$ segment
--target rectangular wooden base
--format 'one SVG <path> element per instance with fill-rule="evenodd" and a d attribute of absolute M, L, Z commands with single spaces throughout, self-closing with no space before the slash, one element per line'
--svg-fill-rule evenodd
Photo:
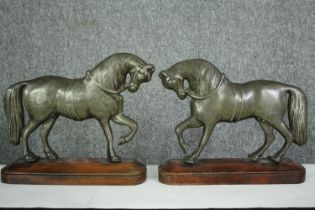
<path fill-rule="evenodd" d="M 263 159 L 256 163 L 246 159 L 203 159 L 192 165 L 187 165 L 181 160 L 170 160 L 159 166 L 159 181 L 166 184 L 175 185 L 201 185 L 224 184 L 295 184 L 304 182 L 305 178 L 305 168 L 299 164 L 287 159 L 283 159 L 281 163 L 279 164 L 272 162 L 266 159 Z"/>
<path fill-rule="evenodd" d="M 124 160 L 120 163 L 111 163 L 106 160 L 108 159 L 60 159 L 56 161 L 49 161 L 45 159 L 42 159 L 35 163 L 27 163 L 24 159 L 20 159 L 1 169 L 1 179 L 3 183 L 18 184 L 34 184 L 57 185 L 135 185 L 143 183 L 146 178 L 146 166 L 134 160 Z"/>

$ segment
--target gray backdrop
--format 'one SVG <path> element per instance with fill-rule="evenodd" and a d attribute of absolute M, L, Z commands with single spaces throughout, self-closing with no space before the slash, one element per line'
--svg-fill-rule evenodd
<path fill-rule="evenodd" d="M 10 84 L 44 75 L 57 75 L 74 78 L 82 76 L 104 58 L 116 52 L 128 52 L 136 54 L 148 62 L 155 64 L 157 70 L 151 82 L 143 84 L 137 94 L 124 93 L 125 101 L 124 112 L 139 123 L 139 131 L 131 143 L 121 146 L 116 145 L 120 134 L 129 131 L 112 123 L 117 152 L 123 157 L 135 158 L 147 164 L 161 163 L 171 158 L 179 158 L 183 156 L 175 137 L 174 126 L 189 116 L 189 98 L 181 102 L 174 93 L 163 88 L 158 77 L 158 72 L 181 60 L 191 58 L 204 58 L 216 65 L 231 81 L 242 82 L 258 79 L 276 80 L 301 87 L 307 95 L 309 108 L 308 129 L 308 143 L 302 147 L 292 146 L 287 156 L 305 163 L 315 163 L 314 151 L 315 147 L 314 96 L 315 64 L 314 49 L 315 1 L 288 1 L 284 0 L 274 1 L 165 1 L 161 0 L 151 1 L 42 1 L 22 1 L 0 0 L 0 41 L 1 77 L 0 92 L 2 97 Z M 96 120 L 76 122 L 60 117 L 50 135 L 51 145 L 61 157 L 106 157 L 104 136 Z M 247 120 L 234 124 L 224 123 L 218 124 L 211 137 L 210 142 L 201 157 L 245 157 L 263 143 L 263 134 L 256 120 Z M 1 102 L 0 113 L 0 163 L 7 163 L 21 156 L 22 152 L 21 146 L 10 145 L 8 141 L 8 128 Z M 193 149 L 197 146 L 201 133 L 200 128 L 185 132 L 185 138 Z M 38 130 L 31 137 L 31 147 L 38 154 L 43 155 Z M 268 150 L 268 154 L 275 152 L 284 141 L 277 133 L 275 144 Z"/>

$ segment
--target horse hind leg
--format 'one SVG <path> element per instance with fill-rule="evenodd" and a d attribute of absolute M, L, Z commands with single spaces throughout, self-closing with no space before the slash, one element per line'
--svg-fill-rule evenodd
<path fill-rule="evenodd" d="M 30 149 L 29 146 L 29 142 L 28 142 L 30 134 L 40 125 L 41 121 L 37 121 L 31 118 L 30 119 L 27 124 L 23 129 L 22 134 L 23 152 L 25 160 L 28 162 L 35 162 L 40 158 L 34 154 Z"/>
<path fill-rule="evenodd" d="M 48 136 L 55 122 L 58 117 L 59 116 L 55 115 L 51 117 L 44 121 L 43 125 L 40 131 L 40 134 L 44 149 L 44 153 L 45 153 L 47 159 L 52 160 L 57 160 L 58 158 L 58 156 L 56 152 L 52 149 L 51 148 L 48 142 Z"/>
<path fill-rule="evenodd" d="M 254 152 L 248 155 L 248 158 L 251 160 L 255 162 L 257 162 L 259 159 L 270 146 L 273 143 L 274 139 L 273 131 L 273 127 L 266 122 L 262 120 L 258 120 L 258 122 L 262 129 L 265 135 L 265 140 L 263 145 Z"/>
<path fill-rule="evenodd" d="M 285 142 L 279 151 L 273 156 L 270 156 L 267 158 L 275 162 L 279 163 L 293 142 L 293 137 L 292 133 L 287 126 L 283 121 L 278 122 L 280 123 L 276 123 L 272 124 L 280 133 L 283 137 L 285 141 Z"/>

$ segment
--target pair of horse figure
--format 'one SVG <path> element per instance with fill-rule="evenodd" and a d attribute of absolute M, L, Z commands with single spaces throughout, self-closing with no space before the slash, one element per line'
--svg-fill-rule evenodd
<path fill-rule="evenodd" d="M 120 138 L 119 144 L 126 144 L 133 138 L 137 131 L 137 122 L 123 114 L 123 97 L 119 94 L 127 89 L 131 92 L 136 92 L 141 83 L 150 81 L 154 70 L 154 65 L 148 64 L 140 58 L 132 54 L 120 53 L 109 56 L 91 70 L 87 71 L 85 77 L 77 79 L 71 79 L 53 76 L 47 76 L 17 83 L 9 87 L 4 98 L 5 110 L 10 127 L 10 142 L 17 145 L 22 138 L 24 158 L 29 162 L 36 162 L 39 158 L 29 148 L 28 139 L 31 133 L 42 124 L 40 134 L 46 157 L 50 160 L 55 160 L 59 157 L 48 144 L 48 135 L 59 115 L 75 120 L 81 121 L 85 119 L 94 118 L 98 120 L 104 132 L 107 142 L 107 154 L 109 162 L 120 162 L 120 158 L 116 153 L 113 147 L 113 140 L 110 119 L 118 124 L 127 126 L 131 129 L 128 134 Z M 265 133 L 265 143 L 256 151 L 248 156 L 251 160 L 257 161 L 274 141 L 273 128 L 277 129 L 285 139 L 283 147 L 270 159 L 276 162 L 280 161 L 292 143 L 303 145 L 306 141 L 306 98 L 301 90 L 293 86 L 272 81 L 253 81 L 242 84 L 231 83 L 217 68 L 206 60 L 196 59 L 181 61 L 166 70 L 161 71 L 159 75 L 165 88 L 175 91 L 180 99 L 184 99 L 187 95 L 191 97 L 191 110 L 192 116 L 177 126 L 175 130 L 181 147 L 186 154 L 188 148 L 183 138 L 184 129 L 204 126 L 203 135 L 196 150 L 185 158 L 185 162 L 191 164 L 196 161 L 208 141 L 212 131 L 217 123 L 223 121 L 233 122 L 252 117 L 256 118 Z M 285 124 L 283 119 L 289 107 L 290 128 Z M 29 120 L 24 126 L 24 109 L 29 113 Z M 183 87 L 186 79 L 189 84 L 189 88 Z M 130 79 L 129 83 L 126 78 L 129 73 Z"/>

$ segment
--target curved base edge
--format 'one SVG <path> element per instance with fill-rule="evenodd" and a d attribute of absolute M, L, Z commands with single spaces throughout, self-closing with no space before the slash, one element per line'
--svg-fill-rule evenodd
<path fill-rule="evenodd" d="M 137 185 L 142 183 L 146 180 L 147 172 L 146 166 L 136 160 L 126 159 L 122 159 L 121 163 L 110 163 L 107 159 L 97 158 L 83 158 L 81 159 L 59 159 L 55 161 L 51 161 L 44 159 L 42 159 L 35 163 L 28 163 L 23 159 L 19 159 L 8 165 L 1 170 L 1 179 L 3 183 L 16 184 L 29 184 L 52 185 Z"/>
<path fill-rule="evenodd" d="M 248 159 L 226 158 L 219 159 L 205 159 L 199 160 L 196 164 L 190 165 L 185 164 L 182 160 L 170 160 L 159 166 L 159 181 L 162 183 L 172 185 L 219 185 L 226 184 L 224 185 L 241 184 L 294 184 L 303 183 L 305 180 L 305 176 L 306 172 L 303 166 L 289 159 L 283 159 L 281 163 L 277 164 L 267 159 L 262 159 L 258 162 L 253 162 Z"/>

